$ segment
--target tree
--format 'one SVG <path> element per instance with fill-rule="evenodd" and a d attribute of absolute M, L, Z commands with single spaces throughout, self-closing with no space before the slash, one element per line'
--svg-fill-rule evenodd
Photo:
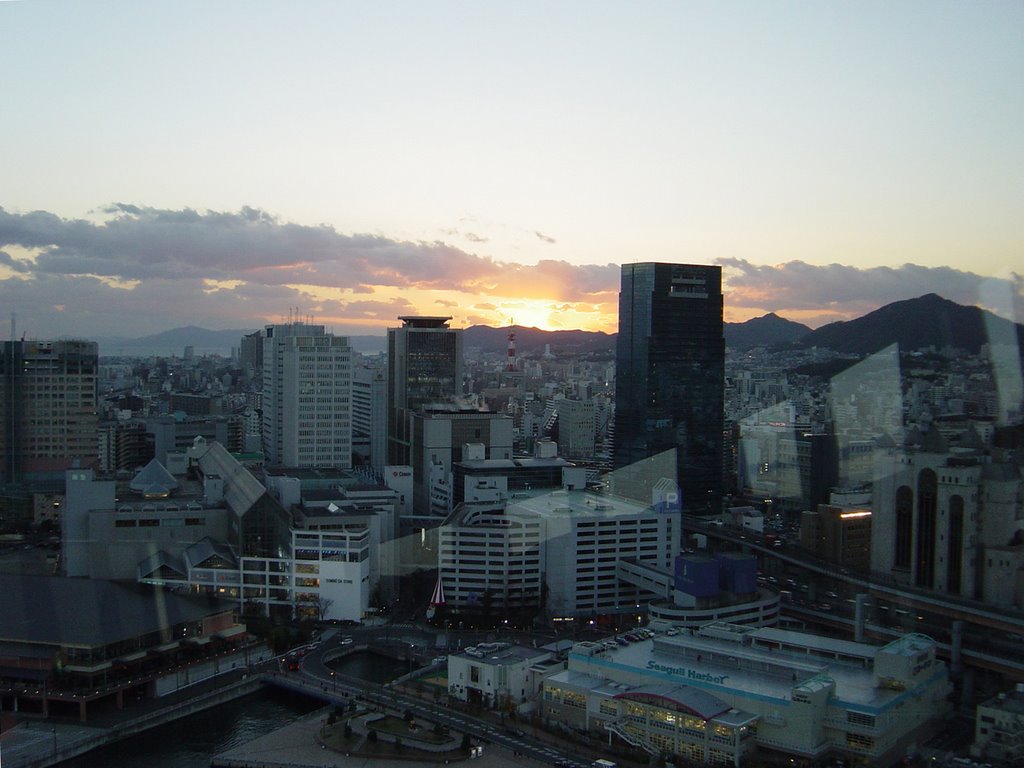
<path fill-rule="evenodd" d="M 324 621 L 329 610 L 333 605 L 335 601 L 333 598 L 328 598 L 320 595 L 315 605 L 320 622 Z"/>
<path fill-rule="evenodd" d="M 277 626 L 272 629 L 269 636 L 271 646 L 275 654 L 280 654 L 289 648 L 291 644 L 291 632 L 289 628 L 285 626 Z"/>

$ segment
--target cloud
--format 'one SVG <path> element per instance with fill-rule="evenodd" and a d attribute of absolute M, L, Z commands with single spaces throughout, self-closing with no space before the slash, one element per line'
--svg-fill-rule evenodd
<path fill-rule="evenodd" d="M 10 254 L 5 251 L 0 250 L 0 264 L 16 272 L 24 274 L 30 271 L 30 267 L 21 260 L 15 260 Z"/>
<path fill-rule="evenodd" d="M 532 265 L 498 261 L 488 256 L 472 254 L 446 242 L 414 242 L 367 234 L 344 234 L 327 225 L 301 225 L 285 221 L 266 211 L 246 206 L 236 211 L 154 208 L 121 201 L 92 212 L 95 220 L 63 218 L 46 211 L 18 212 L 0 208 L 0 276 L 0 304 L 19 303 L 19 314 L 58 304 L 66 305 L 64 323 L 79 315 L 89 319 L 73 331 L 106 334 L 125 331 L 125 318 L 130 318 L 132 332 L 155 331 L 194 322 L 213 327 L 254 327 L 278 319 L 284 308 L 297 306 L 321 316 L 383 326 L 393 323 L 396 314 L 414 314 L 418 305 L 431 302 L 430 291 L 444 291 L 442 306 L 455 308 L 483 301 L 495 308 L 511 298 L 604 305 L 613 313 L 619 273 L 617 265 L 578 266 L 556 259 Z M 64 326 L 43 330 L 47 323 L 39 317 L 40 333 L 64 333 Z"/>
<path fill-rule="evenodd" d="M 534 231 L 534 234 L 537 238 L 546 243 L 553 244 L 557 243 L 556 239 L 538 231 Z"/>
<path fill-rule="evenodd" d="M 349 322 L 361 332 L 380 332 L 399 315 L 415 314 L 436 305 L 456 311 L 473 307 L 465 322 L 485 322 L 484 312 L 511 311 L 512 302 L 557 307 L 557 322 L 614 330 L 621 270 L 619 264 L 576 264 L 552 258 L 528 265 L 468 253 L 446 242 L 414 242 L 367 234 L 344 234 L 327 225 L 302 225 L 284 221 L 265 211 L 248 206 L 232 212 L 158 209 L 119 201 L 100 210 L 98 220 L 65 219 L 45 211 L 19 213 L 0 208 L 0 306 L 18 312 L 18 324 L 41 338 L 71 334 L 142 335 L 188 324 L 217 328 L 256 328 L 296 306 L 335 327 Z M 858 316 L 889 302 L 934 292 L 961 303 L 1000 308 L 1003 313 L 1024 317 L 1020 274 L 987 277 L 948 267 L 897 266 L 862 269 L 838 264 L 814 265 L 799 261 L 764 266 L 742 259 L 722 259 L 727 319 L 747 318 L 770 311 L 813 325 Z"/>
<path fill-rule="evenodd" d="M 470 242 L 479 243 L 485 243 L 489 242 L 489 238 L 481 236 L 471 232 L 464 233 L 464 238 Z"/>

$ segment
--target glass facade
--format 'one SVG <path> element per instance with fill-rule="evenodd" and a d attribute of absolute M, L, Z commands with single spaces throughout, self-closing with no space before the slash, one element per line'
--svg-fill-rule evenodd
<path fill-rule="evenodd" d="M 449 317 L 402 317 L 403 327 L 388 330 L 388 447 L 389 463 L 403 465 L 410 463 L 410 441 L 408 415 L 431 405 L 440 404 L 452 404 L 462 393 L 463 355 L 461 330 L 448 328 Z"/>
<path fill-rule="evenodd" d="M 653 486 L 665 477 L 665 471 L 674 472 L 684 511 L 697 514 L 718 513 L 721 507 L 722 481 L 724 361 L 723 304 L 720 267 L 656 263 L 622 265 L 617 348 L 615 446 L 616 492 L 650 503 Z M 675 461 L 649 462 L 668 451 Z"/>

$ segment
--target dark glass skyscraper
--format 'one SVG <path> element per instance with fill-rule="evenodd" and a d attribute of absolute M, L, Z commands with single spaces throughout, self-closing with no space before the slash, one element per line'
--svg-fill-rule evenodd
<path fill-rule="evenodd" d="M 698 514 L 718 513 L 721 507 L 724 386 L 723 302 L 720 267 L 660 263 L 643 263 L 622 265 L 616 362 L 615 491 L 649 503 L 655 486 L 663 488 L 665 479 L 674 480 L 679 486 L 683 511 Z"/>
<path fill-rule="evenodd" d="M 462 330 L 448 327 L 451 317 L 420 316 L 402 316 L 402 327 L 388 329 L 388 455 L 390 464 L 409 464 L 411 457 L 411 414 L 429 406 L 451 405 L 462 395 L 463 361 Z"/>

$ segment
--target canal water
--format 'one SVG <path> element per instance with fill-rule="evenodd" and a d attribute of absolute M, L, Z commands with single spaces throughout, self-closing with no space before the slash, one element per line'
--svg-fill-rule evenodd
<path fill-rule="evenodd" d="M 208 768 L 212 757 L 290 723 L 323 706 L 322 702 L 278 689 L 267 687 L 256 693 L 156 728 L 139 735 L 96 750 L 61 764 L 62 768 Z M 408 671 L 408 664 L 368 653 L 355 653 L 330 665 L 341 674 L 379 684 L 387 682 Z"/>

